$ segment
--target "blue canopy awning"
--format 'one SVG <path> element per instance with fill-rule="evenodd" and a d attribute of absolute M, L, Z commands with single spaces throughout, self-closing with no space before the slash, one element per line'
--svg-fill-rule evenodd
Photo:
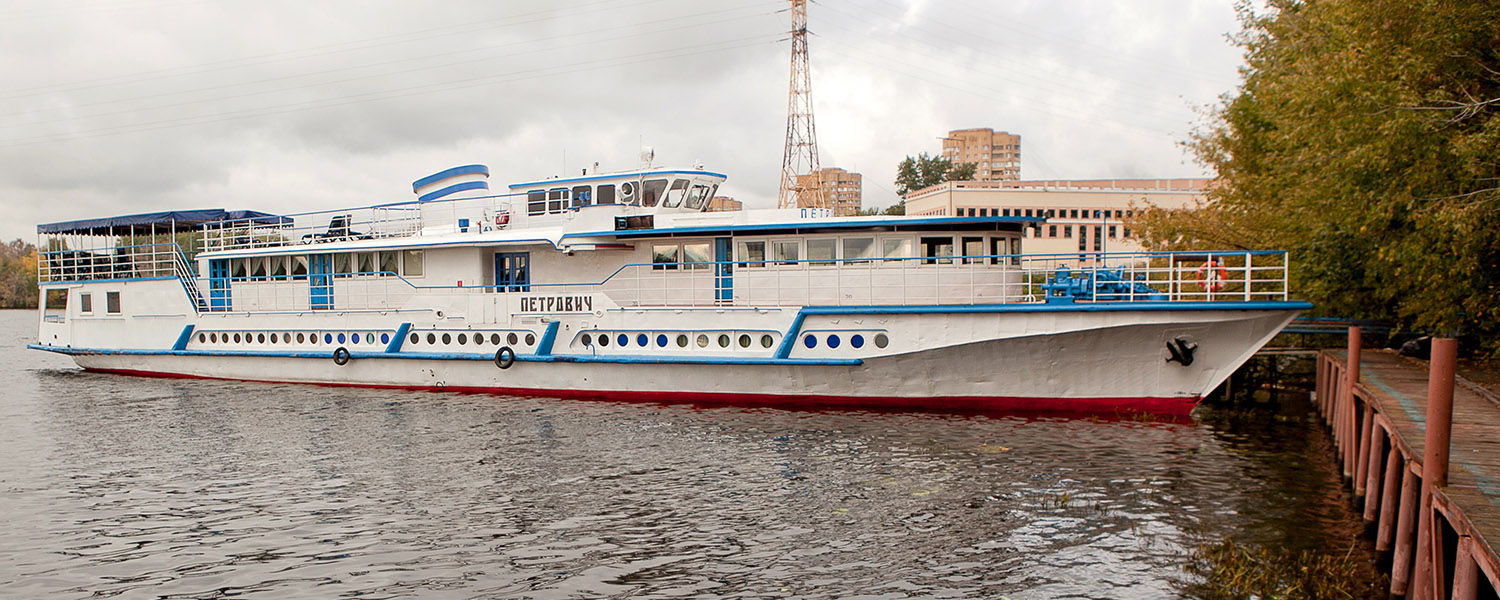
<path fill-rule="evenodd" d="M 293 224 L 293 218 L 248 210 L 227 211 L 222 209 L 200 209 L 194 210 L 172 211 L 80 220 L 38 225 L 38 233 L 99 235 L 113 235 L 123 233 L 131 227 L 150 229 L 153 225 L 159 230 L 165 229 L 174 232 L 198 230 L 203 224 L 224 221 L 238 221 L 237 225 L 243 225 L 247 221 L 259 226 L 288 227 Z"/>

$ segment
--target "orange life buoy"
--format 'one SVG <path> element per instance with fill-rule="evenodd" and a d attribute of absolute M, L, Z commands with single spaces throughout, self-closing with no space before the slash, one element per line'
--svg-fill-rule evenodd
<path fill-rule="evenodd" d="M 496 227 L 502 228 L 506 226 L 510 219 L 510 215 L 508 211 L 501 211 L 496 214 L 494 219 Z"/>
<path fill-rule="evenodd" d="M 1223 263 L 1214 258 L 1200 266 L 1197 272 L 1197 282 L 1201 289 L 1209 292 L 1220 291 L 1225 287 L 1228 276 L 1227 271 Z"/>

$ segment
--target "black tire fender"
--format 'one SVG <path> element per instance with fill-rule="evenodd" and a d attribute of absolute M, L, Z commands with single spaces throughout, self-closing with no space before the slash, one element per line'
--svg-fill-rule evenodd
<path fill-rule="evenodd" d="M 495 353 L 494 361 L 497 367 L 503 370 L 511 367 L 515 361 L 515 353 L 511 347 L 507 346 L 503 346 Z"/>
<path fill-rule="evenodd" d="M 346 348 L 342 346 L 333 351 L 333 360 L 336 365 L 342 366 L 348 363 L 351 358 L 350 352 Z"/>

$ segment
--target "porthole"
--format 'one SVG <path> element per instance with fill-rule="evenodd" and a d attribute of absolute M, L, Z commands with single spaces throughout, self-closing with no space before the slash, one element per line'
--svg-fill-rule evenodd
<path fill-rule="evenodd" d="M 738 343 L 741 348 L 748 348 L 751 343 L 751 339 L 749 335 L 745 334 L 741 334 L 738 339 Z"/>
<path fill-rule="evenodd" d="M 237 344 L 241 342 L 241 336 L 239 333 L 235 333 L 233 338 L 235 343 Z"/>
<path fill-rule="evenodd" d="M 601 334 L 598 338 L 598 345 L 602 347 L 607 347 L 610 340 L 608 334 Z"/>
<path fill-rule="evenodd" d="M 360 334 L 354 333 L 356 334 L 350 334 L 351 343 L 355 344 L 359 344 L 361 340 Z M 342 338 L 343 334 L 340 334 L 341 338 L 341 343 L 344 342 Z"/>
<path fill-rule="evenodd" d="M 593 345 L 593 339 L 591 334 L 584 333 L 580 338 L 582 345 L 587 346 Z"/>
<path fill-rule="evenodd" d="M 207 335 L 203 333 L 199 333 L 198 335 L 198 339 L 199 343 L 205 343 L 207 338 Z"/>
<path fill-rule="evenodd" d="M 882 334 L 877 334 L 874 338 L 874 344 L 879 348 L 884 348 L 888 346 L 889 340 L 886 334 L 880 333 Z"/>
<path fill-rule="evenodd" d="M 765 348 L 771 348 L 774 342 L 772 336 L 768 334 L 764 334 L 761 338 L 761 345 Z"/>
<path fill-rule="evenodd" d="M 325 333 L 323 337 L 325 344 L 333 344 L 333 335 Z"/>
<path fill-rule="evenodd" d="M 679 334 L 676 338 L 676 344 L 679 348 L 683 348 L 687 347 L 688 343 L 688 336 L 684 334 Z"/>
<path fill-rule="evenodd" d="M 306 342 L 306 337 L 304 333 L 299 332 L 296 339 L 298 344 L 302 344 Z M 417 334 L 412 334 L 413 338 L 415 338 Z M 415 342 L 415 339 L 412 340 Z"/>
<path fill-rule="evenodd" d="M 473 335 L 473 345 L 480 346 L 484 344 L 484 335 L 481 333 L 477 333 Z"/>
<path fill-rule="evenodd" d="M 850 344 L 852 347 L 857 349 L 862 348 L 865 343 L 865 340 L 863 336 L 859 334 L 856 334 L 850 337 Z"/>
<path fill-rule="evenodd" d="M 444 333 L 441 337 L 442 343 L 445 345 L 451 344 L 452 338 L 449 333 Z"/>
<path fill-rule="evenodd" d="M 274 333 L 273 332 L 270 336 L 270 343 L 273 344 L 277 344 L 278 342 L 278 334 Z"/>
<path fill-rule="evenodd" d="M 616 342 L 620 347 L 624 347 L 628 346 L 629 341 L 629 337 L 625 334 L 618 334 L 616 337 Z"/>
<path fill-rule="evenodd" d="M 513 346 L 518 343 L 518 338 L 516 334 L 512 332 L 507 335 L 507 343 Z"/>
<path fill-rule="evenodd" d="M 815 336 L 809 334 L 804 337 L 804 345 L 809 349 L 817 347 L 817 341 Z"/>
<path fill-rule="evenodd" d="M 365 333 L 366 343 L 372 344 L 375 343 L 375 337 L 373 333 Z M 383 343 L 388 343 L 388 337 L 386 334 L 382 334 Z"/>
<path fill-rule="evenodd" d="M 466 334 L 460 333 L 457 337 L 457 341 L 459 345 L 463 345 L 467 344 L 468 339 Z"/>
<path fill-rule="evenodd" d="M 499 333 L 492 333 L 490 336 L 490 343 L 493 345 L 499 345 L 501 340 Z"/>
<path fill-rule="evenodd" d="M 648 336 L 645 334 L 638 334 L 636 340 L 637 345 L 643 347 L 648 346 Z"/>
<path fill-rule="evenodd" d="M 730 343 L 730 336 L 727 334 L 720 334 L 717 339 L 719 347 L 724 348 L 729 347 Z"/>
<path fill-rule="evenodd" d="M 703 334 L 699 334 L 696 338 L 696 342 L 697 346 L 701 348 L 705 348 L 708 346 L 709 342 L 708 336 Z"/>
<path fill-rule="evenodd" d="M 534 335 L 530 333 L 525 335 L 525 343 L 527 346 L 531 346 L 535 344 L 536 339 Z"/>
<path fill-rule="evenodd" d="M 658 334 L 656 338 L 656 343 L 658 347 L 666 347 L 668 343 L 668 337 L 664 334 Z"/>
<path fill-rule="evenodd" d="M 835 334 L 827 336 L 827 345 L 831 348 L 838 348 L 841 343 L 840 337 Z"/>
<path fill-rule="evenodd" d="M 263 344 L 266 343 L 266 338 L 265 334 L 262 333 L 257 335 L 257 343 Z"/>
<path fill-rule="evenodd" d="M 216 333 L 212 334 L 209 334 L 210 343 L 217 343 L 218 341 L 218 337 Z"/>
<path fill-rule="evenodd" d="M 381 344 L 390 344 L 390 334 L 386 333 L 381 333 L 380 340 Z"/>
<path fill-rule="evenodd" d="M 436 337 L 434 333 L 428 333 L 426 337 L 426 342 L 430 345 L 436 344 Z"/>

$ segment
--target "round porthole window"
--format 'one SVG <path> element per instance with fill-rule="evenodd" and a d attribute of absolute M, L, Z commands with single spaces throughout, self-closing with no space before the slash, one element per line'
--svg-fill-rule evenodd
<path fill-rule="evenodd" d="M 473 345 L 480 346 L 484 344 L 484 335 L 481 333 L 477 333 L 473 335 Z"/>
<path fill-rule="evenodd" d="M 618 334 L 616 337 L 616 341 L 619 346 L 624 347 L 628 346 L 629 341 L 629 337 L 625 334 Z"/>
<path fill-rule="evenodd" d="M 380 338 L 381 344 L 390 344 L 390 334 L 382 333 Z"/>
<path fill-rule="evenodd" d="M 750 336 L 745 334 L 741 334 L 738 339 L 738 343 L 741 348 L 747 348 L 751 345 L 751 340 Z"/>
<path fill-rule="evenodd" d="M 426 340 L 429 345 L 436 344 L 436 336 L 432 333 L 427 333 Z"/>
<path fill-rule="evenodd" d="M 528 333 L 525 337 L 525 343 L 527 346 L 531 346 L 535 344 L 536 339 L 533 334 Z"/>
<path fill-rule="evenodd" d="M 350 342 L 354 344 L 359 344 L 361 340 L 360 334 L 350 334 Z M 340 341 L 343 342 L 343 334 L 340 334 Z"/>
<path fill-rule="evenodd" d="M 645 334 L 638 334 L 636 338 L 636 342 L 638 346 L 644 347 L 648 345 L 648 336 Z"/>
<path fill-rule="evenodd" d="M 270 335 L 270 343 L 273 344 L 277 344 L 278 342 L 278 334 L 274 333 Z"/>
<path fill-rule="evenodd" d="M 761 345 L 765 348 L 771 348 L 774 342 L 772 335 L 766 334 L 761 337 Z"/>
<path fill-rule="evenodd" d="M 262 344 L 266 343 L 266 338 L 265 334 L 262 333 L 257 335 L 257 342 Z"/>
<path fill-rule="evenodd" d="M 598 339 L 598 345 L 602 347 L 607 347 L 610 341 L 608 335 L 601 334 Z"/>
<path fill-rule="evenodd" d="M 696 338 L 696 343 L 698 347 L 702 348 L 706 348 L 709 344 L 709 340 L 707 336 L 703 334 L 699 334 Z"/>
<path fill-rule="evenodd" d="M 468 338 L 466 334 L 460 333 L 457 337 L 457 341 L 459 345 L 464 345 L 468 343 Z"/>
<path fill-rule="evenodd" d="M 452 340 L 451 335 L 447 333 L 443 333 L 441 337 L 442 343 L 446 345 L 450 344 Z"/>
<path fill-rule="evenodd" d="M 326 344 L 330 344 L 333 342 L 333 338 L 332 334 L 329 334 L 325 333 L 323 337 L 324 337 L 324 343 Z"/>
<path fill-rule="evenodd" d="M 724 348 L 729 347 L 730 343 L 730 336 L 726 334 L 720 334 L 718 337 L 718 343 L 719 347 Z"/>
<path fill-rule="evenodd" d="M 206 334 L 200 333 L 198 335 L 198 339 L 199 343 L 206 343 L 207 338 Z"/>
<path fill-rule="evenodd" d="M 804 337 L 804 345 L 809 349 L 817 347 L 817 340 L 815 336 L 809 334 Z"/>
<path fill-rule="evenodd" d="M 829 335 L 827 339 L 827 345 L 831 348 L 838 348 L 841 343 L 840 336 L 836 335 Z"/>
<path fill-rule="evenodd" d="M 239 333 L 235 333 L 233 339 L 234 339 L 234 343 L 240 343 L 241 339 L 241 337 Z"/>
<path fill-rule="evenodd" d="M 856 334 L 850 337 L 850 344 L 852 347 L 857 349 L 862 348 L 865 343 L 865 340 L 863 336 L 859 334 Z"/>
<path fill-rule="evenodd" d="M 688 336 L 684 334 L 679 334 L 676 338 L 676 344 L 679 348 L 683 348 L 687 347 L 688 343 Z"/>
<path fill-rule="evenodd" d="M 337 337 L 339 343 L 341 344 L 345 343 L 347 338 L 345 333 L 339 333 Z"/>
<path fill-rule="evenodd" d="M 365 337 L 367 343 L 373 344 L 375 339 L 373 333 L 367 333 Z M 386 334 L 382 334 L 383 343 L 388 343 L 388 337 Z"/>
<path fill-rule="evenodd" d="M 217 343 L 218 339 L 218 337 L 216 333 L 214 334 L 210 334 L 209 337 L 211 343 Z"/>
<path fill-rule="evenodd" d="M 490 337 L 490 343 L 494 345 L 499 345 L 501 340 L 499 333 L 492 333 Z"/>
<path fill-rule="evenodd" d="M 587 346 L 593 345 L 593 339 L 591 334 L 586 333 L 581 336 L 580 340 L 582 345 Z"/>
<path fill-rule="evenodd" d="M 656 338 L 656 342 L 658 347 L 666 347 L 668 343 L 668 337 L 664 334 L 658 334 Z"/>
<path fill-rule="evenodd" d="M 889 340 L 886 334 L 880 333 L 882 334 L 877 334 L 874 338 L 874 344 L 879 348 L 884 348 L 888 346 Z"/>
<path fill-rule="evenodd" d="M 507 336 L 507 343 L 513 346 L 518 343 L 518 336 L 514 333 L 509 333 Z"/>

